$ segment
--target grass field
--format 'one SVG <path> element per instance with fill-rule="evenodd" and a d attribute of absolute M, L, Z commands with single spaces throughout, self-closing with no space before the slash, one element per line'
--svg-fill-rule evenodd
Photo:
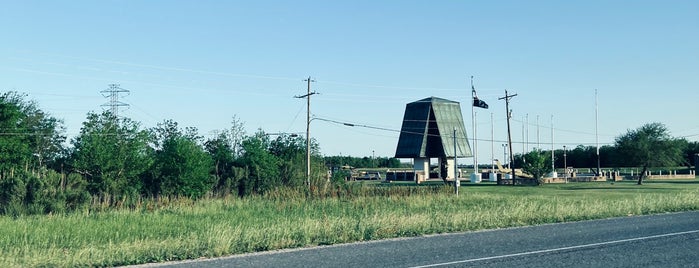
<path fill-rule="evenodd" d="M 293 192 L 280 191 L 264 197 L 218 199 L 193 201 L 185 199 L 144 201 L 137 209 L 110 210 L 103 212 L 86 211 L 64 215 L 0 217 L 0 267 L 52 266 L 110 266 L 219 256 L 239 253 L 380 239 L 385 238 L 516 226 L 699 209 L 699 181 L 654 181 L 638 186 L 632 182 L 602 183 L 576 183 L 530 187 L 495 186 L 491 184 L 463 185 L 457 198 L 452 193 L 452 188 L 440 186 L 414 186 L 390 184 L 353 185 L 354 189 L 339 197 L 308 199 Z"/>

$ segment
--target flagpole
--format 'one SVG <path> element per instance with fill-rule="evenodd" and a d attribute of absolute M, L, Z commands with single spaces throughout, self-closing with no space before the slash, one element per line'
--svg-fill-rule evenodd
<path fill-rule="evenodd" d="M 598 126 L 598 110 L 597 89 L 595 89 L 595 137 L 596 147 L 597 167 L 597 176 L 601 176 L 600 171 L 600 151 L 599 147 Z"/>
<path fill-rule="evenodd" d="M 474 172 L 471 176 L 471 181 L 475 183 L 481 182 L 481 174 L 479 170 L 477 156 L 478 158 L 478 152 L 477 125 L 476 120 L 477 116 L 477 112 L 474 111 L 476 106 L 480 108 L 488 109 L 488 104 L 478 98 L 473 83 L 473 76 L 471 76 L 472 99 L 471 103 L 472 119 L 472 125 L 474 132 L 473 138 L 474 154 L 473 153 L 474 161 Z M 491 112 L 491 135 L 493 131 L 492 126 L 493 116 Z M 491 165 L 493 161 L 492 156 L 493 145 L 491 144 Z"/>
<path fill-rule="evenodd" d="M 556 179 L 557 175 L 555 168 L 555 145 L 554 126 L 554 117 L 555 116 L 551 115 L 551 150 L 552 170 L 552 177 Z"/>
<path fill-rule="evenodd" d="M 529 127 L 528 116 L 528 112 L 525 116 L 526 134 L 526 142 L 525 140 L 526 146 L 525 154 L 529 152 Z"/>
<path fill-rule="evenodd" d="M 493 112 L 491 112 L 491 174 L 493 174 L 495 173 L 494 160 L 494 125 Z"/>
<path fill-rule="evenodd" d="M 536 150 L 539 152 L 541 152 L 541 140 L 539 134 L 539 116 L 537 113 L 536 118 Z"/>
<path fill-rule="evenodd" d="M 456 138 L 457 132 L 456 127 L 454 127 L 453 132 L 454 153 L 454 179 L 455 195 L 458 196 L 459 192 L 460 182 L 458 176 L 458 168 L 457 159 L 458 155 L 457 150 L 457 142 Z"/>
<path fill-rule="evenodd" d="M 475 107 L 473 101 L 475 97 L 475 89 L 473 85 L 473 76 L 471 76 L 471 80 L 472 96 L 471 100 L 472 120 L 472 128 L 474 132 L 473 139 L 474 148 L 474 152 L 473 156 L 474 162 L 473 166 L 474 170 L 474 177 L 476 173 L 477 175 L 477 148 L 476 137 L 477 135 L 475 117 Z"/>
<path fill-rule="evenodd" d="M 526 139 L 525 130 L 526 128 L 525 121 L 526 123 L 524 115 L 522 118 L 522 159 L 524 162 L 524 156 L 526 153 Z"/>

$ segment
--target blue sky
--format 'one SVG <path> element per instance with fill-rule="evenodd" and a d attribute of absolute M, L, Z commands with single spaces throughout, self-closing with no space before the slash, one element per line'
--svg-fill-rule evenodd
<path fill-rule="evenodd" d="M 496 159 L 501 157 L 506 131 L 504 102 L 497 100 L 506 90 L 519 96 L 512 99 L 514 142 L 522 142 L 522 123 L 528 113 L 530 149 L 537 146 L 537 115 L 539 119 L 539 140 L 544 150 L 551 147 L 551 115 L 554 119 L 556 148 L 595 143 L 595 88 L 598 92 L 600 143 L 612 143 L 616 136 L 649 122 L 664 122 L 674 136 L 699 139 L 699 121 L 695 120 L 699 107 L 699 1 L 138 1 L 6 1 L 0 11 L 0 90 L 24 91 L 45 110 L 65 121 L 69 137 L 77 134 L 88 111 L 100 111 L 107 100 L 98 93 L 115 82 L 132 92 L 121 100 L 132 105 L 119 113 L 150 127 L 169 118 L 184 126 L 197 127 L 202 135 L 209 137 L 214 130 L 228 128 L 234 115 L 244 122 L 248 132 L 305 132 L 305 101 L 292 97 L 306 93 L 305 77 L 315 78 L 311 112 L 317 117 L 393 130 L 345 126 L 318 120 L 311 122 L 312 136 L 318 140 L 324 155 L 393 156 L 406 103 L 434 96 L 461 102 L 468 133 L 472 137 L 469 77 L 473 74 L 479 97 L 488 103 L 491 109 L 478 111 L 479 163 L 490 162 L 490 114 L 494 117 Z M 521 143 L 515 145 L 515 152 L 522 152 Z"/>

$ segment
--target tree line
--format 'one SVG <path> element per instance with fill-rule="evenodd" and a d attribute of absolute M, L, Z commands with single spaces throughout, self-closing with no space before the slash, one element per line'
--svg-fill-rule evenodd
<path fill-rule="evenodd" d="M 196 128 L 182 127 L 172 120 L 166 120 L 149 129 L 128 118 L 114 116 L 109 111 L 88 113 L 78 135 L 68 140 L 61 120 L 40 109 L 38 104 L 21 93 L 11 91 L 0 94 L 0 212 L 47 213 L 79 209 L 95 201 L 112 205 L 144 197 L 150 198 L 183 196 L 193 198 L 234 195 L 241 197 L 264 193 L 280 187 L 294 188 L 300 191 L 311 191 L 329 182 L 328 170 L 335 165 L 351 165 L 357 167 L 392 167 L 400 164 L 399 160 L 387 158 L 322 157 L 317 142 L 311 139 L 311 165 L 310 188 L 306 183 L 306 139 L 297 135 L 281 134 L 268 134 L 261 130 L 248 136 L 242 122 L 234 115 L 230 127 L 218 131 L 209 139 L 199 135 Z"/>
<path fill-rule="evenodd" d="M 399 160 L 395 158 L 385 157 L 366 157 L 338 156 L 324 156 L 325 162 L 329 167 L 333 167 L 360 168 L 400 168 L 405 166 Z"/>
<path fill-rule="evenodd" d="M 605 168 L 618 168 L 631 167 L 640 168 L 637 183 L 641 184 L 644 176 L 649 168 L 656 167 L 676 167 L 683 166 L 690 168 L 696 164 L 694 158 L 699 152 L 699 142 L 688 140 L 682 137 L 672 137 L 666 126 L 661 123 L 656 122 L 646 124 L 636 129 L 630 130 L 616 137 L 613 145 L 606 145 L 599 148 L 599 156 L 597 152 L 597 147 L 580 145 L 571 150 L 554 150 L 555 167 L 589 168 L 595 173 L 598 166 Z M 514 167 L 521 167 L 538 177 L 551 171 L 551 151 L 539 150 L 535 150 L 524 155 L 520 154 L 515 156 Z"/>

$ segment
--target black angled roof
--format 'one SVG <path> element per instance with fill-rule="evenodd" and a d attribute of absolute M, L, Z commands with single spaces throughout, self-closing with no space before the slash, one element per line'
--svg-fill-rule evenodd
<path fill-rule="evenodd" d="M 472 153 L 469 145 L 461 112 L 460 105 L 458 102 L 436 97 L 430 97 L 407 104 L 405 112 L 395 156 L 397 158 L 428 158 L 451 157 L 471 157 Z M 456 149 L 457 153 L 454 152 L 454 130 L 456 130 Z"/>

